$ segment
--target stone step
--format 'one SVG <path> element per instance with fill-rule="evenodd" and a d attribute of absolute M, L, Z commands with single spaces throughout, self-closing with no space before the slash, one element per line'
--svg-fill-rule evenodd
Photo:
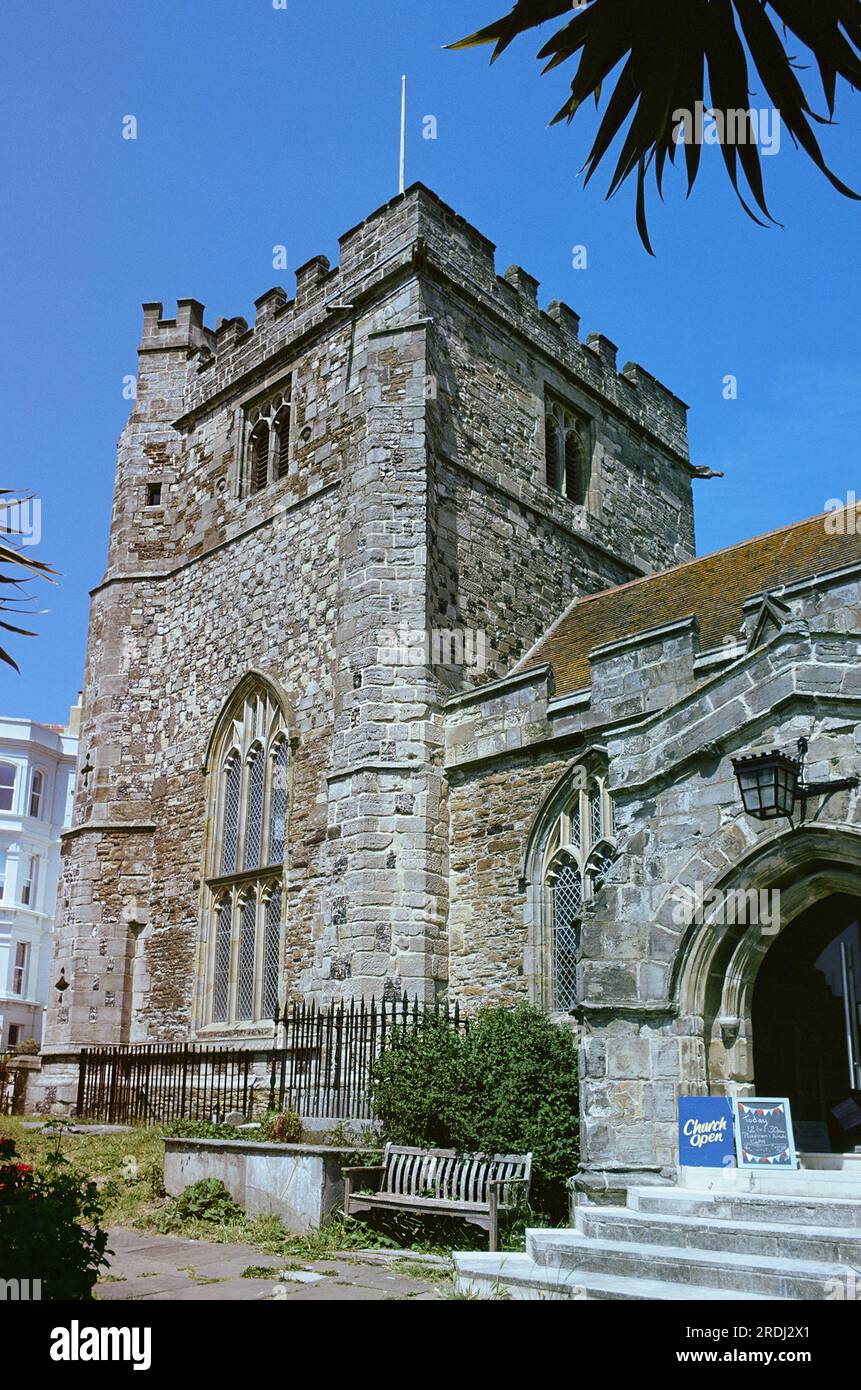
<path fill-rule="evenodd" d="M 753 1193 L 765 1195 L 810 1197 L 817 1196 L 861 1201 L 861 1170 L 854 1164 L 850 1166 L 805 1168 L 780 1172 L 730 1169 L 716 1170 L 711 1169 L 681 1168 L 678 1186 L 687 1191 L 725 1192 L 731 1189 L 741 1193 Z M 823 1156 L 834 1160 L 840 1156 Z"/>
<path fill-rule="evenodd" d="M 580 1206 L 576 1211 L 576 1228 L 582 1235 L 596 1239 L 685 1248 L 695 1252 L 719 1251 L 753 1259 L 763 1256 L 838 1266 L 849 1265 L 861 1267 L 861 1231 L 775 1222 L 757 1222 L 698 1215 L 659 1214 L 626 1208 Z"/>
<path fill-rule="evenodd" d="M 631 1209 L 647 1212 L 785 1224 L 861 1230 L 861 1200 L 837 1197 L 772 1195 L 718 1190 L 707 1194 L 673 1187 L 643 1187 L 628 1189 L 628 1204 Z"/>
<path fill-rule="evenodd" d="M 606 1300 L 726 1301 L 751 1300 L 773 1301 L 774 1295 L 755 1294 L 652 1279 L 606 1274 L 583 1270 L 550 1270 L 523 1254 L 492 1254 L 484 1252 L 455 1254 L 456 1286 L 459 1292 L 489 1299 L 502 1297 L 516 1300 L 577 1301 Z"/>
<path fill-rule="evenodd" d="M 845 1289 L 857 1275 L 846 1265 L 763 1255 L 756 1256 L 726 1250 L 703 1250 L 671 1244 L 661 1246 L 645 1242 L 595 1238 L 570 1230 L 527 1230 L 527 1252 L 531 1258 L 553 1271 L 572 1270 L 617 1275 L 735 1291 L 741 1294 L 751 1292 L 773 1297 L 810 1300 L 827 1298 L 841 1281 Z"/>

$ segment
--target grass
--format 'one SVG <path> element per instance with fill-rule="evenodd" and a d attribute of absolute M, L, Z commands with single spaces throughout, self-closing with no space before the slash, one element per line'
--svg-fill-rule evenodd
<path fill-rule="evenodd" d="M 0 1137 L 14 1138 L 20 1161 L 42 1168 L 48 1155 L 59 1147 L 62 1155 L 77 1169 L 97 1184 L 104 1210 L 103 1226 L 128 1225 L 162 1199 L 163 1148 L 157 1129 L 143 1128 L 117 1134 L 68 1133 L 48 1134 L 40 1130 L 25 1129 L 19 1117 L 1 1116 L 0 1121 Z"/>
<path fill-rule="evenodd" d="M 1 1116 L 0 1137 L 14 1138 L 21 1161 L 40 1167 L 59 1143 L 61 1153 L 73 1166 L 97 1184 L 104 1207 L 102 1226 L 120 1226 L 218 1243 L 246 1243 L 265 1253 L 308 1261 L 325 1259 L 342 1252 L 373 1249 L 414 1251 L 419 1254 L 447 1256 L 455 1249 L 485 1248 L 483 1233 L 473 1226 L 447 1218 L 422 1219 L 399 1213 L 364 1221 L 337 1215 L 322 1228 L 301 1236 L 289 1234 L 275 1215 L 246 1216 L 240 1213 L 218 1221 L 190 1219 L 177 1222 L 163 1190 L 163 1147 L 160 1127 L 141 1127 L 117 1134 L 71 1133 L 52 1134 L 24 1128 L 20 1117 Z M 523 1249 L 523 1221 L 508 1232 L 505 1248 Z"/>

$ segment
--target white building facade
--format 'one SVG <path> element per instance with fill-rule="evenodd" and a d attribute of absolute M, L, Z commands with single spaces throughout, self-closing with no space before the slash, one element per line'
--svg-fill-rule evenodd
<path fill-rule="evenodd" d="M 26 719 L 0 717 L 0 1051 L 31 1039 L 41 1043 L 45 1009 L 51 984 L 52 942 L 60 860 L 60 835 L 70 824 L 78 743 L 77 731 L 79 711 L 77 706 L 72 709 L 68 726 L 42 724 Z"/>

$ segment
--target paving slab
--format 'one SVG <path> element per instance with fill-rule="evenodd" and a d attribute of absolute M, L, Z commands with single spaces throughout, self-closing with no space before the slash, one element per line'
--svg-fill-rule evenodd
<path fill-rule="evenodd" d="M 452 1286 L 448 1278 L 449 1262 L 439 1257 L 389 1251 L 341 1252 L 319 1260 L 304 1260 L 300 1257 L 265 1255 L 251 1244 L 224 1244 L 113 1227 L 109 1232 L 110 1265 L 103 1280 L 95 1287 L 96 1298 L 109 1301 L 378 1301 L 419 1299 L 425 1301 L 446 1297 Z M 271 1277 L 241 1278 L 242 1272 L 249 1267 L 272 1269 Z M 428 1270 L 439 1270 L 441 1278 L 427 1278 Z"/>

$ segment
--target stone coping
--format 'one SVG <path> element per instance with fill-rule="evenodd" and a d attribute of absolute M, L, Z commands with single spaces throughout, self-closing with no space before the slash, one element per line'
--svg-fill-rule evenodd
<path fill-rule="evenodd" d="M 268 1141 L 251 1140 L 189 1138 L 163 1135 L 162 1138 L 167 1150 L 169 1146 L 174 1149 L 233 1150 L 241 1152 L 255 1152 L 275 1155 L 312 1156 L 350 1155 L 351 1151 L 348 1147 L 341 1145 L 322 1145 L 299 1143 L 279 1143 Z M 356 1149 L 356 1155 L 378 1154 L 382 1157 L 383 1149 L 375 1147 Z"/>

